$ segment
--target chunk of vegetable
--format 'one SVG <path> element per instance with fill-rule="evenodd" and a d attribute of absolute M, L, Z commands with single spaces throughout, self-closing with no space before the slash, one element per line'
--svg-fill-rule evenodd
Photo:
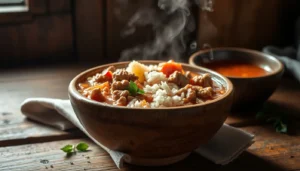
<path fill-rule="evenodd" d="M 182 73 L 184 73 L 183 69 L 181 65 L 181 64 L 173 62 L 174 61 L 170 61 L 165 63 L 161 66 L 161 72 L 162 72 L 168 77 L 173 73 L 176 71 L 178 71 Z"/>
<path fill-rule="evenodd" d="M 79 86 L 81 90 L 85 89 L 89 87 L 89 84 L 85 83 L 79 83 Z"/>
<path fill-rule="evenodd" d="M 104 75 L 108 78 L 110 79 L 108 80 L 112 80 L 113 76 L 113 73 L 111 71 L 107 71 Z"/>
<path fill-rule="evenodd" d="M 103 102 L 106 100 L 106 99 L 101 92 L 100 89 L 95 89 L 91 91 L 89 96 L 87 97 L 89 98 L 96 101 Z"/>
<path fill-rule="evenodd" d="M 145 80 L 145 78 L 144 73 L 149 71 L 148 67 L 136 61 L 132 61 L 131 64 L 130 62 L 126 70 L 126 71 L 130 72 L 134 74 L 138 77 L 139 82 L 144 82 Z"/>
<path fill-rule="evenodd" d="M 102 90 L 107 87 L 109 89 L 110 89 L 110 85 L 109 82 L 103 82 L 105 83 L 97 84 L 95 85 L 85 89 L 84 92 L 88 92 L 93 90 L 98 89 Z"/>

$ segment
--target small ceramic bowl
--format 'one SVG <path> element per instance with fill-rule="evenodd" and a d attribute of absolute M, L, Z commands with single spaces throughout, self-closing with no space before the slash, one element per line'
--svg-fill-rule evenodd
<path fill-rule="evenodd" d="M 184 70 L 188 70 L 197 73 L 210 73 L 215 80 L 223 85 L 227 91 L 220 97 L 202 104 L 178 107 L 158 108 L 132 108 L 109 105 L 91 100 L 81 95 L 77 90 L 78 83 L 83 82 L 88 77 L 100 72 L 109 66 L 114 66 L 117 68 L 126 68 L 129 62 L 119 62 L 96 67 L 83 72 L 76 76 L 71 82 L 69 86 L 69 96 L 74 110 L 77 116 L 84 127 L 91 135 L 96 140 L 108 148 L 114 150 L 126 153 L 131 156 L 131 164 L 147 165 L 150 163 L 144 163 L 150 159 L 157 159 L 157 161 L 163 158 L 173 158 L 171 163 L 175 162 L 174 157 L 178 156 L 186 156 L 202 144 L 210 140 L 223 124 L 229 113 L 231 107 L 233 96 L 233 87 L 231 82 L 225 77 L 217 73 L 207 69 L 186 64 L 182 64 Z M 163 61 L 138 61 L 146 65 L 153 64 L 157 64 Z M 151 165 L 157 165 L 152 162 Z M 179 157 L 178 160 L 183 158 Z"/>
<path fill-rule="evenodd" d="M 227 76 L 232 82 L 234 86 L 234 99 L 232 107 L 232 111 L 257 111 L 262 105 L 272 94 L 274 92 L 280 81 L 284 70 L 282 63 L 274 57 L 272 56 L 258 51 L 240 48 L 233 48 L 225 47 L 223 48 L 215 48 L 204 50 L 199 51 L 193 54 L 189 59 L 189 64 L 196 66 L 204 66 L 216 62 L 218 63 L 223 62 L 240 62 L 252 64 L 256 65 L 268 71 L 265 75 L 256 77 L 237 77 Z"/>

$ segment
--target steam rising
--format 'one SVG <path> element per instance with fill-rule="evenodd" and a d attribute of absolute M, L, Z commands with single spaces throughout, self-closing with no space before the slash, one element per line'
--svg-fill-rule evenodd
<path fill-rule="evenodd" d="M 124 37 L 129 36 L 135 33 L 137 27 L 144 26 L 151 26 L 154 32 L 154 39 L 151 41 L 133 48 L 125 50 L 121 53 L 120 61 L 136 60 L 140 60 L 142 59 L 147 60 L 151 59 L 164 60 L 173 59 L 176 61 L 183 61 L 180 57 L 186 49 L 185 36 L 192 32 L 195 28 L 195 24 L 192 16 L 189 9 L 192 4 L 191 4 L 189 0 L 158 0 L 157 7 L 158 5 L 158 9 L 148 7 L 139 9 L 131 18 L 127 24 L 126 28 L 122 31 L 121 36 Z M 212 11 L 213 0 L 195 0 L 194 3 L 200 6 L 202 10 Z M 119 1 L 126 4 L 127 0 Z"/>

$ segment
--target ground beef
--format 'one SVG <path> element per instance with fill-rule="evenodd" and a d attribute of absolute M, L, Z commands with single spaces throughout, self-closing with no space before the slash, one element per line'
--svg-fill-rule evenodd
<path fill-rule="evenodd" d="M 102 93 L 103 95 L 108 96 L 110 93 L 110 89 L 108 87 L 104 87 L 106 88 L 103 88 Z"/>
<path fill-rule="evenodd" d="M 102 83 L 108 81 L 110 81 L 110 78 L 109 78 L 104 75 L 100 73 L 97 73 L 94 77 L 93 75 L 91 82 L 96 83 L 94 82 L 98 83 Z"/>
<path fill-rule="evenodd" d="M 135 98 L 134 96 L 130 96 L 130 94 L 127 98 L 128 103 L 129 102 Z"/>
<path fill-rule="evenodd" d="M 177 91 L 176 95 L 181 96 L 182 93 L 186 94 L 185 95 L 185 103 L 196 103 L 197 98 L 206 100 L 207 99 L 211 99 L 213 96 L 213 89 L 210 87 L 202 88 L 204 87 L 192 85 L 191 84 L 187 84 L 186 86 L 182 88 Z"/>
<path fill-rule="evenodd" d="M 205 87 L 207 88 L 198 89 L 197 92 L 197 97 L 203 99 L 208 99 L 209 97 L 209 99 L 213 97 L 213 89 L 210 87 Z"/>
<path fill-rule="evenodd" d="M 211 78 L 210 74 L 206 74 L 208 73 L 202 75 L 196 76 L 195 76 L 192 78 L 193 84 L 198 85 L 204 87 L 212 87 L 213 83 L 212 79 Z"/>
<path fill-rule="evenodd" d="M 184 75 L 189 79 L 193 78 L 192 77 L 192 75 L 190 71 L 187 71 Z"/>
<path fill-rule="evenodd" d="M 116 102 L 117 105 L 120 106 L 126 106 L 127 104 L 127 98 L 123 96 L 121 96 Z"/>
<path fill-rule="evenodd" d="M 182 88 L 177 91 L 176 95 L 181 96 L 182 93 L 186 94 L 189 88 L 190 90 L 193 86 L 191 84 L 187 84 L 186 86 Z"/>
<path fill-rule="evenodd" d="M 111 86 L 112 86 L 111 89 L 114 90 L 124 90 L 128 89 L 129 83 L 127 80 L 122 80 L 124 81 L 114 81 Z"/>
<path fill-rule="evenodd" d="M 137 98 L 140 100 L 144 100 L 149 103 L 153 102 L 153 98 L 151 94 L 140 94 L 140 96 L 139 94 Z"/>
<path fill-rule="evenodd" d="M 125 80 L 130 81 L 134 81 L 138 79 L 138 77 L 133 74 L 128 72 L 124 69 L 118 69 L 120 70 L 116 70 L 113 74 L 113 80 L 116 81 L 120 81 Z"/>
<path fill-rule="evenodd" d="M 187 90 L 186 99 L 187 102 L 190 102 L 195 103 L 196 101 L 197 96 L 196 95 L 196 90 L 190 88 L 190 89 Z"/>
<path fill-rule="evenodd" d="M 176 71 L 170 75 L 168 79 L 168 82 L 174 83 L 180 87 L 184 87 L 185 86 L 189 83 L 189 79 L 184 75 L 181 73 L 177 71 Z"/>
<path fill-rule="evenodd" d="M 126 106 L 128 101 L 129 91 L 127 90 L 114 90 L 112 94 L 113 100 L 117 102 L 115 103 L 120 106 Z"/>
<path fill-rule="evenodd" d="M 126 97 L 127 98 L 129 94 L 129 91 L 127 90 L 114 90 L 112 94 L 113 100 L 117 100 L 121 97 Z"/>

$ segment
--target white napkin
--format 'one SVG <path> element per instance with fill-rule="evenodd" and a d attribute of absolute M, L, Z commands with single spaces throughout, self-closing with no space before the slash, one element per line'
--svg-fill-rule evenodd
<path fill-rule="evenodd" d="M 94 139 L 90 135 L 84 128 L 79 121 L 73 109 L 69 100 L 54 99 L 46 98 L 29 98 L 24 101 L 21 106 L 21 110 L 24 115 L 33 120 L 35 120 L 44 124 L 56 127 L 62 130 L 65 130 L 76 127 L 83 131 L 89 137 L 97 144 L 109 153 L 118 168 L 122 168 L 124 163 L 132 163 L 130 155 L 121 152 L 110 150 Z M 239 129 L 224 124 L 221 128 L 210 141 L 206 144 L 199 147 L 195 152 L 217 164 L 223 165 L 227 164 L 236 158 L 254 142 L 254 135 L 248 133 Z M 173 158 L 167 158 L 158 162 L 149 161 L 150 165 L 164 165 L 168 163 L 172 163 Z"/>

